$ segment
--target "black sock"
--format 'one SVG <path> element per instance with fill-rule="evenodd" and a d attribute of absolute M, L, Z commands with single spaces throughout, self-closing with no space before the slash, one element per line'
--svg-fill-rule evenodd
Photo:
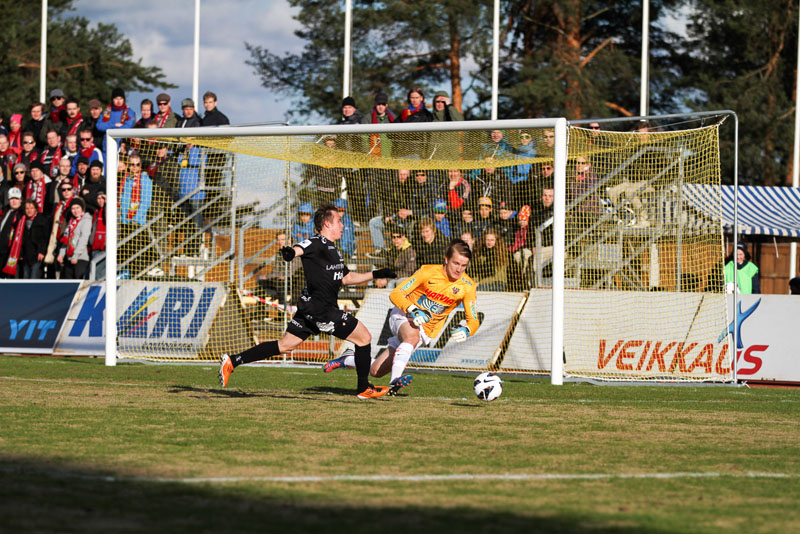
<path fill-rule="evenodd" d="M 365 345 L 363 346 L 356 346 L 354 352 L 355 364 L 358 377 L 358 391 L 361 392 L 367 388 L 369 384 L 369 380 L 368 380 L 371 362 L 371 345 Z"/>
<path fill-rule="evenodd" d="M 280 354 L 280 352 L 277 340 L 274 340 L 261 343 L 236 355 L 231 356 L 231 360 L 234 366 L 235 367 L 244 364 L 262 360 L 275 355 Z"/>

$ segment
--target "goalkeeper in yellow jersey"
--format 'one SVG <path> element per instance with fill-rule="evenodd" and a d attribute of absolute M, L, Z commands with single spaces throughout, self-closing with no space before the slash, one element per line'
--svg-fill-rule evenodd
<path fill-rule="evenodd" d="M 467 320 L 451 329 L 451 341 L 462 342 L 477 331 L 479 323 L 476 307 L 476 284 L 465 272 L 472 255 L 469 245 L 461 239 L 454 239 L 447 249 L 443 265 L 424 265 L 391 292 L 390 299 L 395 306 L 390 315 L 389 322 L 393 336 L 388 341 L 388 345 L 371 364 L 370 374 L 376 378 L 391 372 L 389 395 L 396 395 L 399 390 L 410 384 L 413 378 L 410 374 L 402 374 L 415 349 L 430 342 L 437 337 L 444 326 L 450 313 L 463 303 Z M 346 350 L 341 357 L 330 361 L 323 367 L 326 373 L 338 368 L 355 368 L 353 350 Z"/>

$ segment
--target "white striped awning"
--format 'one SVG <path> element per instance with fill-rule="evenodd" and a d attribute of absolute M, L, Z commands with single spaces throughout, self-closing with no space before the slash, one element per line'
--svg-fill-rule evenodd
<path fill-rule="evenodd" d="M 800 188 L 783 187 L 739 186 L 738 232 L 747 235 L 764 235 L 794 237 L 800 237 Z M 722 220 L 725 230 L 732 230 L 734 221 L 734 187 L 691 184 L 684 184 L 682 188 L 683 197 L 691 207 L 714 221 Z"/>

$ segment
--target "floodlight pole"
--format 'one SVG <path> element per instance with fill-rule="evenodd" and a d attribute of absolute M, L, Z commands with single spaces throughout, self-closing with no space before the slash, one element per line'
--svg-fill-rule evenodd
<path fill-rule="evenodd" d="M 40 62 L 40 77 L 39 100 L 41 102 L 46 102 L 46 81 L 47 59 L 47 22 L 48 0 L 42 0 L 41 29 Z"/>
<path fill-rule="evenodd" d="M 492 52 L 492 77 L 491 100 L 491 120 L 497 120 L 498 116 L 498 97 L 499 75 L 499 21 L 500 15 L 499 0 L 494 0 L 493 9 L 493 29 Z"/>
<path fill-rule="evenodd" d="M 648 96 L 649 76 L 648 66 L 649 60 L 649 0 L 643 0 L 642 11 L 642 36 L 641 59 L 640 114 L 643 116 L 647 116 L 649 95 Z"/>
<path fill-rule="evenodd" d="M 193 63 L 193 84 L 192 95 L 195 106 L 198 106 L 199 86 L 199 52 L 200 30 L 200 0 L 195 0 L 194 40 Z"/>
<path fill-rule="evenodd" d="M 344 44 L 343 71 L 343 81 L 342 98 L 350 97 L 350 92 L 351 48 L 351 37 L 352 15 L 352 4 L 351 0 L 345 0 L 345 21 Z"/>

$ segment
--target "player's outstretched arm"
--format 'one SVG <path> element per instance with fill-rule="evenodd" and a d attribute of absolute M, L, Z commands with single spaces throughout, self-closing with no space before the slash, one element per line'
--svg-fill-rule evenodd
<path fill-rule="evenodd" d="M 395 272 L 390 269 L 379 269 L 373 271 L 364 273 L 354 272 L 349 272 L 342 280 L 343 285 L 356 285 L 380 278 L 396 278 L 397 276 Z"/>
<path fill-rule="evenodd" d="M 299 257 L 303 255 L 304 249 L 296 245 L 292 246 L 293 247 L 285 246 L 280 249 L 281 255 L 284 261 L 288 262 L 292 261 L 295 257 Z"/>

